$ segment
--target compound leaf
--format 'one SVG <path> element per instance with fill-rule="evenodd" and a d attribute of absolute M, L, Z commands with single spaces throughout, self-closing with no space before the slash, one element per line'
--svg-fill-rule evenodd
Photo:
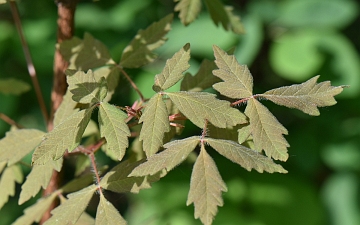
<path fill-rule="evenodd" d="M 2 173 L 0 181 L 0 209 L 2 208 L 4 204 L 8 201 L 9 196 L 14 196 L 15 194 L 15 183 L 21 183 L 23 180 L 23 175 L 20 166 L 15 164 L 15 165 L 10 166 L 5 168 L 3 172 Z"/>
<path fill-rule="evenodd" d="M 173 93 L 166 93 L 170 98 L 176 105 L 182 113 L 198 127 L 203 128 L 205 124 L 205 120 L 210 121 L 213 125 L 221 128 L 225 128 L 229 126 L 234 126 L 238 124 L 245 123 L 247 122 L 246 116 L 238 110 L 231 107 L 229 102 L 222 100 L 216 99 L 214 94 L 207 93 L 201 92 L 175 92 Z"/>
<path fill-rule="evenodd" d="M 236 59 L 234 55 L 229 55 L 224 51 L 217 46 L 214 45 L 213 47 L 215 58 L 216 58 L 215 63 L 219 69 L 212 71 L 214 75 L 222 79 L 224 82 L 217 83 L 212 86 L 223 95 L 232 98 L 236 99 L 245 98 L 249 97 L 253 95 L 252 91 L 253 87 L 253 78 L 249 71 L 247 67 L 239 64 Z"/>
<path fill-rule="evenodd" d="M 279 160 L 286 161 L 288 157 L 287 148 L 289 145 L 285 138 L 284 139 L 283 134 L 288 134 L 288 133 L 285 127 L 283 127 L 270 111 L 256 99 L 252 98 L 253 99 L 248 100 L 246 109 L 245 110 L 245 114 L 249 117 L 251 133 L 253 137 L 253 141 L 255 146 L 255 149 L 260 151 L 264 150 L 267 156 Z"/>
<path fill-rule="evenodd" d="M 61 123 L 68 118 L 73 114 L 79 111 L 79 110 L 75 108 L 78 103 L 73 100 L 71 92 L 70 92 L 68 88 L 59 107 L 56 111 L 54 115 L 54 127 L 58 126 Z"/>
<path fill-rule="evenodd" d="M 244 124 L 240 124 L 230 128 L 220 128 L 216 127 L 211 124 L 208 124 L 207 127 L 207 136 L 212 137 L 210 138 L 223 139 L 237 141 L 238 137 L 238 133 L 237 131 L 243 127 L 244 127 Z"/>
<path fill-rule="evenodd" d="M 174 10 L 179 12 L 179 17 L 182 23 L 186 26 L 193 22 L 199 14 L 201 10 L 201 0 L 175 0 L 173 1 L 178 2 L 175 7 Z"/>
<path fill-rule="evenodd" d="M 199 137 L 190 137 L 185 139 L 172 141 L 163 146 L 167 149 L 163 151 L 148 158 L 147 161 L 141 164 L 132 171 L 129 176 L 138 176 L 153 175 L 160 171 L 164 169 L 168 172 L 185 160 L 190 153 L 196 147 L 200 140 Z"/>
<path fill-rule="evenodd" d="M 188 62 L 190 59 L 190 45 L 188 42 L 187 44 L 183 46 L 183 48 L 173 55 L 173 57 L 167 60 L 164 68 L 161 73 L 156 75 L 154 84 L 153 89 L 157 92 L 165 90 L 171 87 L 176 84 L 179 80 L 183 78 L 183 72 L 187 70 L 190 66 Z"/>
<path fill-rule="evenodd" d="M 164 133 L 170 131 L 170 128 L 167 107 L 166 109 L 166 105 L 162 99 L 162 95 L 156 94 L 151 98 L 147 104 L 144 112 L 139 121 L 143 123 L 139 139 L 143 141 L 143 148 L 145 152 L 148 157 L 156 153 L 163 144 Z"/>
<path fill-rule="evenodd" d="M 11 78 L 7 78 L 9 79 L 0 79 L 0 93 L 7 94 L 19 95 L 30 90 L 31 88 L 32 87 L 28 84 L 20 80 Z M 15 87 L 17 88 L 14 88 Z"/>
<path fill-rule="evenodd" d="M 107 144 L 107 151 L 111 151 L 113 156 L 115 156 L 118 160 L 122 159 L 128 146 L 128 138 L 131 134 L 129 129 L 125 121 L 127 115 L 116 107 L 105 102 L 102 102 L 99 107 L 99 116 L 100 132 L 101 136 L 106 138 Z"/>
<path fill-rule="evenodd" d="M 106 79 L 107 89 L 106 97 L 101 101 L 107 102 L 109 101 L 114 93 L 119 81 L 120 75 L 120 69 L 116 66 L 108 66 L 106 67 L 102 67 L 97 69 L 93 72 L 96 80 L 100 80 L 102 76 L 103 77 Z"/>
<path fill-rule="evenodd" d="M 116 224 L 121 225 L 126 225 L 127 223 L 114 206 L 108 201 L 107 200 L 101 192 L 100 195 L 100 201 L 97 209 L 95 225 L 112 225 Z"/>
<path fill-rule="evenodd" d="M 226 185 L 222 179 L 220 174 L 214 161 L 206 151 L 202 144 L 200 153 L 195 162 L 192 173 L 191 177 L 190 188 L 187 201 L 187 206 L 194 202 L 195 211 L 194 215 L 196 219 L 199 218 L 203 224 L 208 225 L 212 224 L 213 219 L 217 212 L 217 207 L 223 205 L 223 200 L 221 194 L 227 191 Z"/>
<path fill-rule="evenodd" d="M 320 114 L 318 107 L 330 106 L 336 104 L 336 100 L 334 98 L 335 95 L 340 94 L 343 90 L 342 86 L 335 87 L 331 85 L 329 81 L 317 83 L 319 76 L 316 76 L 301 84 L 294 85 L 282 87 L 274 89 L 268 91 L 263 94 L 259 94 L 259 96 L 263 97 L 277 104 L 285 106 L 291 108 L 295 108 L 300 110 L 307 114 L 315 116 Z"/>

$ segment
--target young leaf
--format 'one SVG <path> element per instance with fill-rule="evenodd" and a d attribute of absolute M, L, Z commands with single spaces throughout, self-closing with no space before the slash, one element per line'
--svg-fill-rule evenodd
<path fill-rule="evenodd" d="M 285 138 L 284 139 L 283 134 L 288 134 L 286 128 L 282 126 L 269 110 L 264 106 L 256 99 L 252 98 L 253 99 L 248 100 L 246 109 L 245 110 L 245 114 L 249 117 L 250 123 L 251 135 L 252 133 L 254 143 L 257 150 L 264 150 L 267 156 L 279 160 L 286 161 L 288 157 L 287 148 L 289 145 Z"/>
<path fill-rule="evenodd" d="M 124 50 L 120 62 L 120 66 L 127 68 L 137 68 L 147 64 L 153 61 L 157 57 L 152 51 L 158 48 L 164 44 L 166 40 L 164 37 L 169 31 L 171 27 L 171 23 L 174 15 L 170 14 L 157 22 L 155 22 L 148 27 L 147 29 L 138 31 L 137 35 L 135 37 L 128 46 Z"/>
<path fill-rule="evenodd" d="M 63 99 L 59 107 L 56 111 L 54 117 L 54 127 L 58 126 L 61 123 L 79 110 L 75 108 L 78 103 L 73 100 L 72 97 L 72 93 L 67 89 L 66 93 L 63 97 Z"/>
<path fill-rule="evenodd" d="M 253 87 L 253 78 L 248 69 L 247 66 L 243 66 L 238 63 L 234 55 L 229 55 L 224 51 L 217 46 L 214 45 L 213 47 L 215 58 L 216 58 L 215 63 L 219 69 L 212 71 L 214 75 L 225 81 L 223 82 L 217 83 L 213 85 L 213 88 L 218 91 L 223 95 L 231 98 L 238 99 L 245 98 L 249 97 L 253 95 L 252 91 Z"/>
<path fill-rule="evenodd" d="M 68 200 L 63 203 L 55 209 L 51 211 L 52 217 L 43 224 L 45 225 L 50 225 L 57 224 L 61 225 L 66 224 L 75 224 L 85 210 L 94 193 L 97 189 L 96 185 L 91 185 L 77 192 L 68 195 Z"/>
<path fill-rule="evenodd" d="M 6 167 L 1 176 L 0 183 L 0 209 L 2 208 L 4 204 L 8 201 L 9 196 L 14 196 L 15 192 L 15 183 L 21 183 L 23 180 L 23 175 L 21 169 L 19 165 L 13 165 L 8 167 Z"/>
<path fill-rule="evenodd" d="M 295 108 L 300 110 L 307 114 L 315 116 L 320 115 L 320 113 L 317 107 L 330 106 L 336 104 L 336 99 L 335 101 L 334 96 L 340 94 L 343 90 L 342 86 L 335 87 L 331 85 L 329 81 L 317 83 L 319 76 L 316 76 L 301 84 L 294 85 L 282 87 L 274 89 L 268 91 L 263 94 L 259 94 L 258 96 L 263 97 L 277 104 L 285 106 L 291 108 Z"/>
<path fill-rule="evenodd" d="M 100 132 L 101 136 L 106 138 L 107 144 L 107 151 L 111 151 L 114 156 L 119 160 L 123 158 L 125 151 L 128 146 L 128 138 L 130 135 L 130 131 L 125 121 L 127 115 L 123 112 L 114 106 L 104 102 L 99 105 L 99 116 Z"/>
<path fill-rule="evenodd" d="M 170 131 L 170 128 L 168 114 L 166 106 L 162 99 L 162 95 L 156 94 L 151 98 L 147 104 L 144 112 L 141 117 L 139 121 L 143 123 L 139 139 L 143 141 L 143 148 L 148 158 L 149 157 L 156 153 L 163 144 L 164 133 Z"/>
<path fill-rule="evenodd" d="M 166 93 L 170 98 L 176 105 L 182 113 L 198 127 L 203 128 L 205 124 L 205 120 L 210 121 L 213 125 L 221 128 L 225 128 L 229 126 L 233 126 L 247 122 L 246 116 L 238 110 L 231 107 L 229 102 L 221 100 L 216 99 L 214 94 L 207 93 L 201 92 L 175 92 L 173 93 Z"/>
<path fill-rule="evenodd" d="M 32 87 L 28 84 L 20 80 L 11 78 L 7 78 L 9 79 L 0 79 L 0 93 L 7 94 L 19 95 L 30 90 L 31 88 Z M 17 88 L 14 88 L 15 87 Z"/>
<path fill-rule="evenodd" d="M 8 161 L 9 166 L 19 161 L 36 147 L 40 144 L 45 133 L 41 131 L 34 129 L 22 129 L 18 130 L 14 130 L 6 133 L 6 136 L 0 140 L 0 161 Z"/>
<path fill-rule="evenodd" d="M 222 192 L 226 192 L 227 190 L 226 184 L 223 181 L 215 163 L 205 149 L 202 144 L 200 153 L 195 162 L 192 173 L 191 178 L 190 188 L 187 201 L 187 206 L 194 202 L 195 211 L 194 215 L 196 219 L 199 218 L 204 225 L 211 225 L 214 217 L 217 213 L 217 207 L 223 205 Z"/>
<path fill-rule="evenodd" d="M 254 169 L 261 173 L 264 171 L 271 173 L 277 172 L 282 173 L 287 173 L 287 171 L 283 169 L 283 167 L 273 162 L 271 158 L 262 155 L 258 152 L 241 145 L 233 141 L 216 139 L 206 138 L 206 142 L 213 148 L 222 155 L 234 162 L 238 164 L 250 172 L 253 168 Z"/>
<path fill-rule="evenodd" d="M 45 135 L 45 139 L 35 150 L 33 154 L 32 163 L 35 164 L 44 164 L 50 160 L 56 160 L 62 157 L 65 151 L 67 150 L 70 152 L 77 147 L 80 143 L 83 134 L 87 125 L 90 120 L 91 115 L 93 107 L 83 110 L 82 110 L 74 114 L 62 123 L 56 127 L 49 133 Z"/>
<path fill-rule="evenodd" d="M 201 10 L 201 0 L 175 0 L 173 1 L 178 2 L 175 7 L 174 10 L 180 12 L 179 15 L 179 17 L 182 23 L 186 26 L 193 22 L 199 14 Z"/>
<path fill-rule="evenodd" d="M 172 58 L 167 60 L 164 68 L 161 73 L 156 75 L 154 84 L 153 89 L 157 92 L 163 91 L 171 87 L 176 84 L 179 80 L 183 78 L 183 72 L 187 70 L 190 66 L 188 62 L 190 59 L 190 45 L 188 42 L 185 46 L 176 53 L 174 54 Z"/>
<path fill-rule="evenodd" d="M 191 137 L 180 140 L 173 141 L 166 144 L 163 146 L 167 149 L 163 151 L 148 158 L 147 161 L 141 164 L 134 169 L 128 176 L 138 176 L 153 175 L 160 171 L 164 169 L 168 172 L 185 160 L 189 153 L 194 150 L 194 149 L 200 141 L 199 137 Z"/>
<path fill-rule="evenodd" d="M 96 221 L 95 225 L 112 225 L 116 224 L 121 225 L 126 225 L 127 223 L 114 206 L 108 201 L 106 199 L 102 193 L 100 193 L 100 201 L 97 210 L 96 217 Z"/>

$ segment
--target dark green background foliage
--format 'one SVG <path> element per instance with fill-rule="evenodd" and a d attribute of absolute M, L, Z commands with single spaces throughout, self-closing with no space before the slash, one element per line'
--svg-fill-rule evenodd
<path fill-rule="evenodd" d="M 273 88 L 303 82 L 320 73 L 319 81 L 330 80 L 334 86 L 346 84 L 351 86 L 337 97 L 338 105 L 320 109 L 321 117 L 312 117 L 295 109 L 290 109 L 263 102 L 289 131 L 287 138 L 290 145 L 288 162 L 282 164 L 289 174 L 274 174 L 249 172 L 225 159 L 214 151 L 210 151 L 229 190 L 223 194 L 224 206 L 220 208 L 213 224 L 260 224 L 277 225 L 281 224 L 308 225 L 316 224 L 351 225 L 360 224 L 359 174 L 360 168 L 360 103 L 360 57 L 359 4 L 354 0 L 248 0 L 222 1 L 235 7 L 235 12 L 241 16 L 246 31 L 246 35 L 237 35 L 214 25 L 205 9 L 189 27 L 184 27 L 177 17 L 168 36 L 168 42 L 156 51 L 161 57 L 143 70 L 133 69 L 128 72 L 148 99 L 153 95 L 152 86 L 155 74 L 160 73 L 165 59 L 169 58 L 188 41 L 191 45 L 190 73 L 195 74 L 202 58 L 213 59 L 213 43 L 224 49 L 236 48 L 234 53 L 240 64 L 247 64 L 254 78 L 254 93 L 262 93 Z M 119 1 L 80 1 L 76 14 L 76 35 L 82 39 L 85 31 L 104 43 L 110 49 L 112 58 L 118 63 L 123 48 L 128 44 L 138 30 L 172 12 L 175 4 L 170 0 L 123 0 Z M 106 191 L 106 196 L 111 199 L 131 225 L 150 224 L 158 225 L 167 224 L 201 224 L 193 218 L 193 206 L 186 207 L 186 201 L 193 162 L 189 160 L 173 170 L 168 176 L 153 184 L 151 189 L 142 191 L 137 195 L 118 195 Z M 19 6 L 23 24 L 45 99 L 49 103 L 52 84 L 53 53 L 56 35 L 56 7 L 52 1 L 20 1 Z M 0 79 L 16 78 L 30 84 L 22 49 L 7 5 L 0 5 Z M 0 112 L 6 114 L 24 126 L 46 130 L 33 89 L 19 96 L 0 94 Z M 14 196 L 0 211 L 1 224 L 9 224 L 22 214 L 22 210 L 36 200 L 17 207 L 18 196 Z M 117 105 L 131 105 L 138 97 L 123 78 L 111 102 Z M 199 135 L 202 131 L 188 122 L 184 136 Z M 99 166 L 113 162 L 100 154 L 97 158 Z M 0 138 L 10 127 L 0 120 Z M 97 202 L 89 206 L 89 213 L 95 213 Z M 30 155 L 25 159 L 31 163 Z M 179 84 L 173 90 L 180 90 Z"/>

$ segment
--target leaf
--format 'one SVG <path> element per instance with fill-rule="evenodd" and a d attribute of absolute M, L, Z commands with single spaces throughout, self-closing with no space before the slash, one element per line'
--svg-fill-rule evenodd
<path fill-rule="evenodd" d="M 233 14 L 233 7 L 231 6 L 224 6 L 224 8 L 226 12 L 227 16 L 229 19 L 229 23 L 227 28 L 225 27 L 226 30 L 230 30 L 231 29 L 234 33 L 239 34 L 245 34 L 245 30 L 243 25 L 241 22 L 241 21 L 240 17 Z"/>
<path fill-rule="evenodd" d="M 124 50 L 120 62 L 120 66 L 127 68 L 137 68 L 147 64 L 154 61 L 156 56 L 152 51 L 158 48 L 164 44 L 166 40 L 164 37 L 169 31 L 171 27 L 171 23 L 173 19 L 173 14 L 170 14 L 165 17 L 159 21 L 152 24 L 144 30 L 139 30 L 135 37 L 128 46 Z"/>
<path fill-rule="evenodd" d="M 55 209 L 51 211 L 52 217 L 44 223 L 44 225 L 57 224 L 61 225 L 66 224 L 75 224 L 78 220 L 85 210 L 93 195 L 97 188 L 95 185 L 91 185 L 77 192 L 68 195 L 68 200 L 63 203 Z"/>
<path fill-rule="evenodd" d="M 0 173 L 6 168 L 7 164 L 7 162 L 6 161 L 2 161 L 2 163 L 0 160 Z"/>
<path fill-rule="evenodd" d="M 263 97 L 279 105 L 282 105 L 291 108 L 295 108 L 300 110 L 307 114 L 315 116 L 320 114 L 318 107 L 330 106 L 336 104 L 336 99 L 335 101 L 334 96 L 340 94 L 343 90 L 343 86 L 339 86 L 337 87 L 331 86 L 330 82 L 328 81 L 317 83 L 318 76 L 316 76 L 301 84 L 294 85 L 282 87 L 274 89 L 268 91 L 263 94 L 259 94 L 259 97 Z"/>
<path fill-rule="evenodd" d="M 201 92 L 175 92 L 173 93 L 166 93 L 170 98 L 176 105 L 182 113 L 198 127 L 203 128 L 205 124 L 205 120 L 209 120 L 213 125 L 221 128 L 225 128 L 228 126 L 234 126 L 238 124 L 247 123 L 245 115 L 238 110 L 230 107 L 230 103 L 226 101 L 216 99 L 214 94 L 207 93 Z"/>
<path fill-rule="evenodd" d="M 282 166 L 277 164 L 272 161 L 272 159 L 263 155 L 258 152 L 241 145 L 233 141 L 208 138 L 204 140 L 213 148 L 222 155 L 234 162 L 238 164 L 250 172 L 253 168 L 254 169 L 261 173 L 264 171 L 271 173 L 277 172 L 282 173 L 288 173 Z"/>
<path fill-rule="evenodd" d="M 162 99 L 162 95 L 156 94 L 150 99 L 145 108 L 144 112 L 140 118 L 139 123 L 143 123 L 139 138 L 143 141 L 143 148 L 148 158 L 149 157 L 156 153 L 163 144 L 164 133 L 170 131 L 170 128 L 168 114 L 166 106 Z"/>
<path fill-rule="evenodd" d="M 211 124 L 208 124 L 207 126 L 207 130 L 206 132 L 207 136 L 218 139 L 223 139 L 237 141 L 238 137 L 238 135 L 237 131 L 245 125 L 243 124 L 237 125 L 233 127 L 229 128 L 220 128 L 216 127 Z"/>
<path fill-rule="evenodd" d="M 101 101 L 107 102 L 109 101 L 114 93 L 117 86 L 118 86 L 120 75 L 120 71 L 118 67 L 116 66 L 109 66 L 107 67 L 102 67 L 98 69 L 93 72 L 96 80 L 100 80 L 102 76 L 103 77 L 106 79 L 107 89 L 107 94 L 105 98 Z"/>
<path fill-rule="evenodd" d="M 213 85 L 214 89 L 220 92 L 221 94 L 231 98 L 238 99 L 245 98 L 249 97 L 253 95 L 252 91 L 253 87 L 253 79 L 251 74 L 247 67 L 248 66 L 243 66 L 238 63 L 234 55 L 229 55 L 224 51 L 217 46 L 214 45 L 213 47 L 215 58 L 216 58 L 215 63 L 219 69 L 212 71 L 214 75 L 225 81 L 223 82 L 217 83 Z"/>
<path fill-rule="evenodd" d="M 13 166 L 8 166 L 2 173 L 0 181 L 0 210 L 8 200 L 10 196 L 14 196 L 15 194 L 15 183 L 21 183 L 23 180 L 23 175 L 21 169 L 19 165 L 11 165 Z"/>
<path fill-rule="evenodd" d="M 32 163 L 37 165 L 44 164 L 50 160 L 57 160 L 62 157 L 65 151 L 67 150 L 70 152 L 76 148 L 80 143 L 83 134 L 87 125 L 90 120 L 91 115 L 93 107 L 80 111 L 74 114 L 62 123 L 56 127 L 49 133 L 45 135 L 45 139 L 35 150 L 33 154 Z"/>
<path fill-rule="evenodd" d="M 0 4 L 4 4 L 8 1 L 5 0 L 0 0 Z"/>
<path fill-rule="evenodd" d="M 114 156 L 119 160 L 121 160 L 125 154 L 126 149 L 129 145 L 128 138 L 131 134 L 129 129 L 125 121 L 127 115 L 123 112 L 114 106 L 108 103 L 104 102 L 99 105 L 99 117 L 100 131 L 101 137 L 105 137 L 107 144 L 107 151 L 111 151 Z"/>
<path fill-rule="evenodd" d="M 248 140 L 251 135 L 251 127 L 248 125 L 243 127 L 238 130 L 238 137 L 237 142 L 241 144 Z"/>
<path fill-rule="evenodd" d="M 93 173 L 89 173 L 77 178 L 73 179 L 62 187 L 61 188 L 62 192 L 66 193 L 75 192 L 88 186 L 94 182 L 94 175 Z"/>
<path fill-rule="evenodd" d="M 176 140 L 168 143 L 163 146 L 167 149 L 163 151 L 148 158 L 147 161 L 141 164 L 134 169 L 128 176 L 138 176 L 153 175 L 160 171 L 164 169 L 168 172 L 181 163 L 185 160 L 190 153 L 197 145 L 200 141 L 200 138 L 195 136 L 196 137 L 191 137 L 180 140 Z"/>
<path fill-rule="evenodd" d="M 107 91 L 107 87 L 105 78 L 101 77 L 99 81 L 96 80 L 94 75 L 92 71 L 90 70 L 86 73 L 82 71 L 77 71 L 67 70 L 66 73 L 69 86 L 68 88 L 73 95 L 72 98 L 75 101 L 84 104 L 91 104 L 95 103 L 100 102 L 105 98 Z"/>
<path fill-rule="evenodd" d="M 14 130 L 6 133 L 6 136 L 0 140 L 0 161 L 8 161 L 9 166 L 21 160 L 25 156 L 32 151 L 35 147 L 39 145 L 45 133 L 41 131 L 34 129 L 20 129 L 18 130 Z"/>
<path fill-rule="evenodd" d="M 180 12 L 179 15 L 179 17 L 182 23 L 186 26 L 193 22 L 199 14 L 201 10 L 201 0 L 174 0 L 174 2 L 178 2 L 175 7 L 174 10 Z"/>
<path fill-rule="evenodd" d="M 194 202 L 195 211 L 194 215 L 196 219 L 199 218 L 203 224 L 208 225 L 212 224 L 213 219 L 217 212 L 217 206 L 223 206 L 223 200 L 221 194 L 227 191 L 226 185 L 222 179 L 220 174 L 215 163 L 205 150 L 204 145 L 202 145 L 200 153 L 196 160 L 192 173 L 191 178 L 190 188 L 187 201 L 187 206 Z"/>
<path fill-rule="evenodd" d="M 76 223 L 75 225 L 95 225 L 95 219 L 85 212 L 80 216 L 80 217 Z"/>
<path fill-rule="evenodd" d="M 9 79 L 0 79 L 0 93 L 7 94 L 19 95 L 30 90 L 31 88 L 32 87 L 28 84 L 20 80 L 11 78 L 7 78 Z"/>
<path fill-rule="evenodd" d="M 72 99 L 72 95 L 69 90 L 68 88 L 66 92 L 66 93 L 63 97 L 63 99 L 59 107 L 56 111 L 54 117 L 54 127 L 58 126 L 61 123 L 79 110 L 75 108 L 78 103 L 76 102 Z"/>
<path fill-rule="evenodd" d="M 100 193 L 100 201 L 97 210 L 96 217 L 96 221 L 95 225 L 114 225 L 112 224 L 126 225 L 127 223 L 114 206 L 108 201 L 106 199 L 102 193 Z"/>
<path fill-rule="evenodd" d="M 287 148 L 289 145 L 285 138 L 284 139 L 283 134 L 288 134 L 286 128 L 282 126 L 269 110 L 258 101 L 253 98 L 248 100 L 246 109 L 245 110 L 245 114 L 249 117 L 250 123 L 251 134 L 252 134 L 255 147 L 258 151 L 264 150 L 267 156 L 279 160 L 286 161 L 288 157 Z"/>
<path fill-rule="evenodd" d="M 190 45 L 188 42 L 185 46 L 176 53 L 174 54 L 172 58 L 167 60 L 164 68 L 161 73 L 156 75 L 155 78 L 155 83 L 153 87 L 153 91 L 154 90 L 157 92 L 163 91 L 171 87 L 176 84 L 179 80 L 183 78 L 183 72 L 187 70 L 190 66 L 191 65 L 187 62 L 190 60 Z"/>

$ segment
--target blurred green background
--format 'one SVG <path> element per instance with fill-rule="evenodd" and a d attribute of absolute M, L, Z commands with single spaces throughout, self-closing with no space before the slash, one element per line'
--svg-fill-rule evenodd
<path fill-rule="evenodd" d="M 360 29 L 359 2 L 351 0 L 222 0 L 224 4 L 234 5 L 236 14 L 241 15 L 247 34 L 239 36 L 215 26 L 203 5 L 203 12 L 193 24 L 185 28 L 176 17 L 167 43 L 158 50 L 159 58 L 155 63 L 140 70 L 128 70 L 147 98 L 153 94 L 151 88 L 154 76 L 161 71 L 166 59 L 187 42 L 191 43 L 192 58 L 190 72 L 195 74 L 202 58 L 213 59 L 212 45 L 216 44 L 225 50 L 236 46 L 235 55 L 240 63 L 248 65 L 254 78 L 255 93 L 259 93 L 277 87 L 302 82 L 320 73 L 320 81 L 331 80 L 333 85 L 351 85 L 337 97 L 338 105 L 322 108 L 320 117 L 312 117 L 295 110 L 277 106 L 268 102 L 263 102 L 289 131 L 287 139 L 290 144 L 288 161 L 282 164 L 289 174 L 262 174 L 247 171 L 210 151 L 228 188 L 228 192 L 223 195 L 225 205 L 219 208 L 214 224 L 225 225 L 360 225 L 359 173 L 360 169 L 360 57 Z M 122 51 L 138 30 L 172 12 L 175 3 L 170 0 L 122 0 L 116 1 L 80 1 L 76 14 L 76 35 L 82 39 L 84 32 L 88 32 L 108 46 L 115 61 L 119 61 Z M 115 195 L 108 193 L 117 205 L 127 205 L 123 212 L 130 225 L 184 225 L 201 224 L 193 216 L 193 205 L 186 207 L 186 201 L 192 165 L 190 161 L 179 166 L 166 177 L 153 185 L 152 189 L 141 191 L 139 195 Z M 50 103 L 54 46 L 56 37 L 56 6 L 53 1 L 18 1 L 23 25 L 46 102 Z M 0 78 L 17 78 L 31 85 L 27 71 L 24 56 L 8 5 L 0 5 Z M 19 96 L 0 94 L 0 111 L 26 127 L 45 129 L 33 89 Z M 16 195 L 0 210 L 0 221 L 2 225 L 9 224 L 22 214 L 22 210 L 32 202 L 18 208 Z M 131 105 L 138 97 L 128 86 L 124 78 L 112 103 L 119 105 Z M 5 122 L 0 121 L 0 138 L 10 127 Z M 186 130 L 189 134 L 201 134 L 189 124 Z M 99 164 L 108 163 L 106 159 L 100 157 Z"/>

